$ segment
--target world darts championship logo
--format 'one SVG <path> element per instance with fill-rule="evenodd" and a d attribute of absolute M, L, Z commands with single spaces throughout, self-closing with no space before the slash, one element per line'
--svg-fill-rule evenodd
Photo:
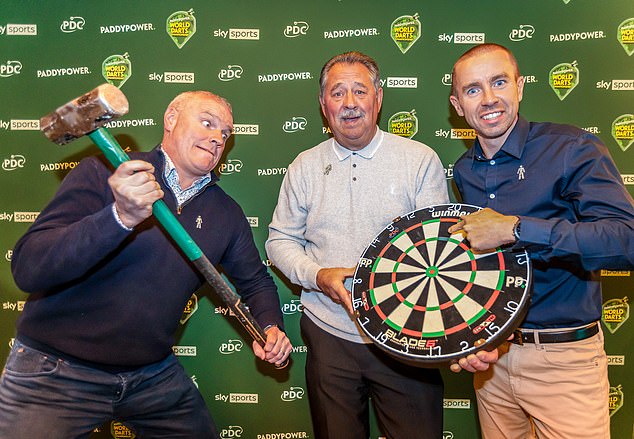
<path fill-rule="evenodd" d="M 105 59 L 102 64 L 102 74 L 107 82 L 119 88 L 132 76 L 132 65 L 127 52 L 122 55 L 112 55 Z"/>
<path fill-rule="evenodd" d="M 166 25 L 166 32 L 180 50 L 196 32 L 196 20 L 193 9 L 186 11 L 178 11 L 173 13 L 167 18 Z"/>
<path fill-rule="evenodd" d="M 410 110 L 412 111 L 405 111 L 396 113 L 389 118 L 388 123 L 388 132 L 407 138 L 412 138 L 418 131 L 418 120 L 415 109 Z"/>
<path fill-rule="evenodd" d="M 577 62 L 573 61 L 572 63 L 561 63 L 552 68 L 549 74 L 549 84 L 559 99 L 563 101 L 579 83 L 579 70 L 577 67 Z"/>
<path fill-rule="evenodd" d="M 412 16 L 410 15 L 406 15 L 399 17 L 392 22 L 391 27 L 391 37 L 394 42 L 402 53 L 405 54 L 421 36 L 421 24 L 418 19 L 419 15 L 417 13 Z"/>

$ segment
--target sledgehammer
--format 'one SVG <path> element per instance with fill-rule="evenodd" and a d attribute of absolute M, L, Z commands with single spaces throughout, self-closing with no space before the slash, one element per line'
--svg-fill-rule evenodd
<path fill-rule="evenodd" d="M 102 84 L 91 91 L 71 101 L 40 119 L 40 128 L 47 138 L 60 146 L 86 135 L 96 144 L 115 168 L 124 162 L 130 160 L 118 143 L 103 126 L 109 122 L 127 113 L 129 108 L 128 101 L 124 94 L 116 87 L 110 84 Z M 162 200 L 158 200 L 153 205 L 153 214 L 176 243 L 205 278 L 224 304 L 228 306 L 242 325 L 256 342 L 263 346 L 266 341 L 266 334 L 242 302 L 240 297 L 233 292 L 196 243 L 178 221 Z M 288 363 L 287 359 L 276 368 L 284 368 Z"/>

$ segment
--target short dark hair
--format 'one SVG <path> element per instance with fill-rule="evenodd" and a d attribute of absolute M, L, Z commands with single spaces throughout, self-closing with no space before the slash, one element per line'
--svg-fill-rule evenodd
<path fill-rule="evenodd" d="M 485 53 L 497 50 L 501 50 L 507 54 L 515 69 L 516 78 L 519 78 L 520 74 L 519 67 L 516 59 L 512 52 L 507 48 L 499 44 L 491 43 L 486 43 L 478 45 L 471 48 L 461 55 L 455 63 L 452 70 L 452 82 L 451 95 L 455 97 L 457 91 L 455 88 L 453 78 L 455 77 L 456 65 L 460 62 L 469 58 Z"/>
<path fill-rule="evenodd" d="M 375 90 L 377 93 L 380 87 L 380 75 L 379 68 L 375 60 L 367 55 L 357 51 L 350 51 L 335 56 L 328 61 L 326 63 L 323 67 L 320 74 L 320 96 L 323 96 L 327 79 L 327 75 L 334 65 L 341 63 L 352 64 L 359 63 L 365 66 L 369 71 Z"/>

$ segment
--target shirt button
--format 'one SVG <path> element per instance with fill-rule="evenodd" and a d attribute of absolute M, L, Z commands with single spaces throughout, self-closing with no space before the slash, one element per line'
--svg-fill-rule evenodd
<path fill-rule="evenodd" d="M 353 177 L 352 180 L 355 181 L 358 179 L 355 177 Z"/>
<path fill-rule="evenodd" d="M 489 194 L 489 198 L 492 199 L 494 199 L 496 197 L 495 194 Z"/>
<path fill-rule="evenodd" d="M 356 168 L 357 165 L 355 164 L 351 165 L 354 167 L 352 168 Z"/>
<path fill-rule="evenodd" d="M 495 163 L 495 160 L 490 160 L 490 165 L 495 165 L 496 161 Z"/>

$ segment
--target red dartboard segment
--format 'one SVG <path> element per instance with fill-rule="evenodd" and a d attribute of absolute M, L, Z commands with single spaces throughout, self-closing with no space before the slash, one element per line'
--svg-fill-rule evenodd
<path fill-rule="evenodd" d="M 475 253 L 461 233 L 450 235 L 448 230 L 460 217 L 478 211 L 479 207 L 462 204 L 447 204 L 433 206 L 412 212 L 396 219 L 380 232 L 363 253 L 354 276 L 352 298 L 358 324 L 377 346 L 398 358 L 423 365 L 441 363 L 460 358 L 476 351 L 496 346 L 508 337 L 525 315 L 530 299 L 531 267 L 527 252 L 516 252 L 499 248 L 485 254 Z"/>

